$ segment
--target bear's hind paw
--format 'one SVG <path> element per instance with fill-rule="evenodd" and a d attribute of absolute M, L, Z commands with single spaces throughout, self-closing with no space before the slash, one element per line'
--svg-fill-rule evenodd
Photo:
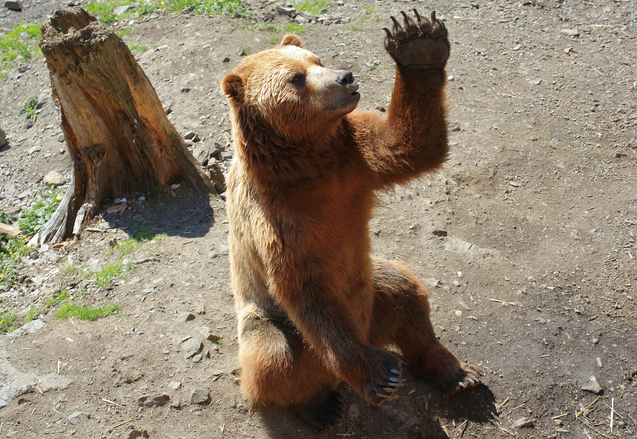
<path fill-rule="evenodd" d="M 318 432 L 324 432 L 336 424 L 344 415 L 345 405 L 339 392 L 330 391 L 320 395 L 309 403 L 301 407 L 293 408 L 292 411 L 304 422 L 313 428 Z"/>
<path fill-rule="evenodd" d="M 463 392 L 481 384 L 481 380 L 480 376 L 483 374 L 477 366 L 471 365 L 466 363 L 461 365 L 462 370 L 465 374 L 459 379 L 448 382 L 443 385 L 445 392 L 449 394 L 455 394 Z"/>

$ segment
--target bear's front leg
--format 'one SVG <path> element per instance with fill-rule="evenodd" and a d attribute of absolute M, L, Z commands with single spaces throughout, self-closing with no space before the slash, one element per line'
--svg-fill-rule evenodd
<path fill-rule="evenodd" d="M 414 8 L 415 21 L 402 11 L 404 25 L 399 24 L 395 17 L 391 17 L 394 24 L 392 32 L 387 28 L 383 29 L 387 35 L 385 46 L 388 52 L 402 70 L 418 72 L 419 76 L 433 86 L 440 86 L 444 80 L 444 68 L 449 57 L 450 47 L 447 37 L 447 30 L 443 22 L 436 19 L 434 11 L 431 15 L 431 20 L 421 17 Z"/>

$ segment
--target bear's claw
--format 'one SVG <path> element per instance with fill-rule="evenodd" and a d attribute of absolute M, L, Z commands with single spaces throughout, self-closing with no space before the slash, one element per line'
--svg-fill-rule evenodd
<path fill-rule="evenodd" d="M 403 386 L 406 380 L 401 377 L 402 372 L 398 369 L 394 367 L 388 367 L 386 371 L 391 375 L 384 378 L 381 384 L 374 387 L 368 394 L 368 400 L 373 404 L 379 405 L 392 398 L 399 388 Z"/>
<path fill-rule="evenodd" d="M 394 16 L 390 17 L 393 23 L 393 30 L 383 28 L 386 34 L 385 45 L 386 49 L 399 65 L 405 67 L 420 67 L 430 70 L 440 70 L 444 68 L 449 55 L 449 44 L 447 38 L 447 30 L 444 24 L 435 17 L 435 10 L 431 15 L 431 21 L 421 16 L 414 8 L 415 21 L 402 11 L 404 25 L 400 24 Z"/>
<path fill-rule="evenodd" d="M 483 374 L 478 367 L 466 363 L 462 365 L 462 371 L 465 374 L 462 380 L 457 382 L 453 385 L 448 386 L 447 393 L 452 394 L 456 394 L 468 390 L 481 384 L 480 376 Z"/>

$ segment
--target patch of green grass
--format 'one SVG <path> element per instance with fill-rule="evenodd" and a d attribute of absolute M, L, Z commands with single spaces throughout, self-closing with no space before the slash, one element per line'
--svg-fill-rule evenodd
<path fill-rule="evenodd" d="M 374 75 L 378 73 L 378 70 L 377 72 L 378 65 L 374 64 L 373 63 L 370 67 L 370 74 Z"/>
<path fill-rule="evenodd" d="M 34 57 L 42 55 L 38 45 L 40 38 L 40 24 L 26 24 L 18 23 L 14 28 L 7 33 L 4 37 L 0 39 L 0 78 L 4 78 L 7 74 L 9 70 L 13 69 L 21 61 L 27 62 Z"/>
<path fill-rule="evenodd" d="M 314 15 L 319 15 L 320 11 L 327 8 L 331 5 L 331 1 L 327 0 L 304 0 L 300 1 L 297 1 L 296 5 L 296 9 L 310 13 Z"/>
<path fill-rule="evenodd" d="M 249 48 L 245 46 L 242 49 L 241 55 L 243 56 L 247 56 L 249 53 Z"/>
<path fill-rule="evenodd" d="M 150 3 L 146 3 L 140 7 L 138 12 L 140 16 L 146 15 L 161 10 L 167 10 L 178 14 L 185 13 L 193 13 L 201 15 L 223 15 L 238 18 L 249 18 L 253 15 L 248 6 L 240 0 L 161 0 Z"/>
<path fill-rule="evenodd" d="M 99 1 L 90 3 L 83 6 L 89 13 L 100 16 L 99 21 L 107 25 L 111 25 L 120 19 L 130 17 L 131 12 L 124 13 L 118 17 L 113 12 L 116 7 L 133 4 L 133 1 L 125 0 L 115 0 L 113 1 Z"/>
<path fill-rule="evenodd" d="M 15 238 L 11 238 L 0 236 L 0 284 L 12 285 L 14 281 L 18 278 L 20 266 L 20 258 L 27 255 L 31 249 L 26 246 L 26 241 L 23 237 Z"/>
<path fill-rule="evenodd" d="M 36 121 L 39 113 L 42 111 L 36 107 L 38 103 L 37 98 L 33 98 L 24 102 L 24 103 L 18 113 L 18 115 L 25 115 L 26 119 L 32 119 Z"/>
<path fill-rule="evenodd" d="M 272 32 L 272 33 L 281 31 L 280 30 L 280 28 L 276 25 L 272 23 L 262 23 L 257 26 L 257 30 L 268 32 Z"/>
<path fill-rule="evenodd" d="M 373 7 L 369 6 L 368 6 L 363 9 L 365 10 L 364 14 L 359 17 L 360 21 L 364 21 L 370 19 L 374 13 L 375 11 Z"/>
<path fill-rule="evenodd" d="M 135 56 L 139 54 L 144 52 L 149 49 L 149 47 L 142 44 L 143 43 L 137 42 L 128 42 L 126 43 L 133 56 Z"/>
<path fill-rule="evenodd" d="M 357 30 L 361 30 L 364 28 L 360 25 L 351 25 L 350 28 L 352 30 L 359 31 Z"/>
<path fill-rule="evenodd" d="M 61 320 L 67 319 L 71 317 L 89 321 L 93 321 L 99 318 L 107 316 L 117 312 L 121 310 L 121 306 L 117 304 L 104 305 L 96 308 L 92 306 L 79 305 L 71 301 L 72 302 L 64 302 L 55 314 L 54 318 Z"/>
<path fill-rule="evenodd" d="M 274 45 L 279 44 L 281 42 L 282 38 L 281 36 L 272 36 L 270 39 L 270 43 Z"/>
<path fill-rule="evenodd" d="M 18 328 L 18 315 L 10 310 L 5 310 L 0 312 L 0 335 L 8 333 Z"/>
<path fill-rule="evenodd" d="M 65 290 L 63 290 L 55 296 L 47 300 L 44 305 L 38 306 L 31 306 L 29 311 L 24 316 L 21 323 L 24 324 L 28 323 L 42 314 L 47 312 L 51 308 L 64 301 L 69 297 L 69 293 Z"/>
<path fill-rule="evenodd" d="M 58 269 L 61 274 L 65 274 L 72 273 L 75 271 L 75 263 L 65 258 L 64 258 L 58 266 Z"/>
<path fill-rule="evenodd" d="M 52 188 L 43 191 L 39 191 L 37 195 L 37 200 L 28 207 L 22 210 L 19 216 L 19 228 L 24 232 L 31 235 L 35 234 L 50 218 L 55 211 L 62 198 L 60 191 Z"/>
<path fill-rule="evenodd" d="M 290 22 L 284 26 L 284 30 L 296 34 L 300 34 L 304 33 L 304 26 L 299 24 L 299 23 L 294 22 Z"/>
<path fill-rule="evenodd" d="M 0 335 L 10 332 L 30 322 L 60 303 L 67 299 L 69 295 L 67 291 L 63 290 L 55 296 L 47 300 L 43 305 L 37 306 L 31 306 L 28 312 L 22 316 L 20 316 L 12 310 L 5 310 L 0 313 Z"/>
<path fill-rule="evenodd" d="M 122 36 L 130 35 L 133 31 L 130 27 L 128 28 L 124 28 L 119 30 L 114 33 L 120 37 L 124 37 Z"/>
<path fill-rule="evenodd" d="M 0 222 L 5 224 L 10 225 L 14 222 L 16 218 L 11 215 L 7 213 L 2 210 L 0 210 Z"/>
<path fill-rule="evenodd" d="M 119 261 L 108 265 L 97 271 L 88 270 L 85 275 L 92 279 L 99 287 L 106 287 L 115 279 L 123 279 L 135 267 L 131 264 L 124 265 L 123 261 Z"/>

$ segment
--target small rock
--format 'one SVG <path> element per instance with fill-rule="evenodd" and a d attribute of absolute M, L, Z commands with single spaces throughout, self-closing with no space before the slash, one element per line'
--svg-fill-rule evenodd
<path fill-rule="evenodd" d="M 0 128 L 0 147 L 4 146 L 7 143 L 5 131 L 4 130 Z"/>
<path fill-rule="evenodd" d="M 203 344 L 201 339 L 197 338 L 192 338 L 187 340 L 181 344 L 180 349 L 183 353 L 185 359 L 189 359 L 200 353 L 203 348 Z"/>
<path fill-rule="evenodd" d="M 174 390 L 179 390 L 179 389 L 181 386 L 181 382 L 177 381 L 173 381 L 168 384 L 168 387 Z"/>
<path fill-rule="evenodd" d="M 138 400 L 139 405 L 149 408 L 154 407 L 159 407 L 165 405 L 170 399 L 169 395 L 165 394 L 158 394 L 154 395 L 145 395 L 141 396 Z"/>
<path fill-rule="evenodd" d="M 49 91 L 43 91 L 38 95 L 37 100 L 36 109 L 40 110 L 50 101 L 51 97 L 51 92 Z"/>
<path fill-rule="evenodd" d="M 194 404 L 204 405 L 209 403 L 211 401 L 211 397 L 208 391 L 199 389 L 197 389 L 193 391 L 191 398 L 191 403 Z"/>
<path fill-rule="evenodd" d="M 515 421 L 512 425 L 513 428 L 529 428 L 534 426 L 534 420 L 530 418 L 526 417 L 522 417 Z"/>
<path fill-rule="evenodd" d="M 576 28 L 572 29 L 561 29 L 560 32 L 561 34 L 574 37 L 579 36 L 580 31 Z"/>
<path fill-rule="evenodd" d="M 421 229 L 422 228 L 420 224 L 416 223 L 416 224 L 411 225 L 408 229 L 415 232 L 419 232 Z"/>
<path fill-rule="evenodd" d="M 287 16 L 294 17 L 296 14 L 296 9 L 292 7 L 287 7 L 279 5 L 276 5 L 275 9 L 277 10 L 275 11 L 281 15 L 285 15 Z"/>
<path fill-rule="evenodd" d="M 177 322 L 184 323 L 191 320 L 194 320 L 196 317 L 193 313 L 189 312 L 181 312 L 175 319 Z"/>
<path fill-rule="evenodd" d="M 86 414 L 80 411 L 78 411 L 70 415 L 68 419 L 70 424 L 77 425 L 79 421 L 86 418 Z"/>
<path fill-rule="evenodd" d="M 457 310 L 456 312 L 455 310 L 455 315 L 458 317 L 462 317 L 463 314 L 461 310 Z"/>
<path fill-rule="evenodd" d="M 597 357 L 596 360 L 598 367 L 601 368 L 602 366 L 602 361 L 600 357 Z"/>
<path fill-rule="evenodd" d="M 19 12 L 22 11 L 22 7 L 20 2 L 16 1 L 8 1 L 10 0 L 6 1 L 5 0 L 4 7 L 10 10 L 17 11 Z"/>
<path fill-rule="evenodd" d="M 144 430 L 134 429 L 129 432 L 127 439 L 147 438 L 151 438 L 147 430 Z"/>
<path fill-rule="evenodd" d="M 206 339 L 216 343 L 220 338 L 220 337 L 210 332 L 210 327 L 206 326 L 202 326 L 194 329 L 198 332 Z"/>
<path fill-rule="evenodd" d="M 225 245 L 221 245 L 220 248 L 219 252 L 220 254 L 226 256 L 224 255 L 229 255 L 229 250 L 230 252 L 229 246 Z"/>
<path fill-rule="evenodd" d="M 26 152 L 30 155 L 31 155 L 42 150 L 41 146 L 37 145 L 32 147 Z"/>
<path fill-rule="evenodd" d="M 584 384 L 581 388 L 581 390 L 589 391 L 593 393 L 598 394 L 600 393 L 602 389 L 595 377 L 596 376 L 591 376 L 588 383 Z"/>
<path fill-rule="evenodd" d="M 444 230 L 434 230 L 432 233 L 436 236 L 444 237 L 448 235 L 448 232 Z"/>
<path fill-rule="evenodd" d="M 454 81 L 454 76 L 448 76 L 447 80 L 451 82 Z"/>
<path fill-rule="evenodd" d="M 455 280 L 453 280 L 452 283 L 455 287 L 460 287 L 461 285 L 461 283 L 459 281 Z"/>
<path fill-rule="evenodd" d="M 44 182 L 49 185 L 56 186 L 60 186 L 65 184 L 66 180 L 64 176 L 60 173 L 54 170 L 50 170 L 44 177 Z"/>
<path fill-rule="evenodd" d="M 425 285 L 429 287 L 437 287 L 441 285 L 441 283 L 438 279 L 434 278 L 429 278 L 424 280 Z"/>
<path fill-rule="evenodd" d="M 528 83 L 532 85 L 540 85 L 541 83 L 541 79 L 531 79 L 533 80 L 529 80 Z"/>
<path fill-rule="evenodd" d="M 223 63 L 228 63 L 230 60 L 230 58 L 228 57 L 224 57 L 222 60 Z"/>

